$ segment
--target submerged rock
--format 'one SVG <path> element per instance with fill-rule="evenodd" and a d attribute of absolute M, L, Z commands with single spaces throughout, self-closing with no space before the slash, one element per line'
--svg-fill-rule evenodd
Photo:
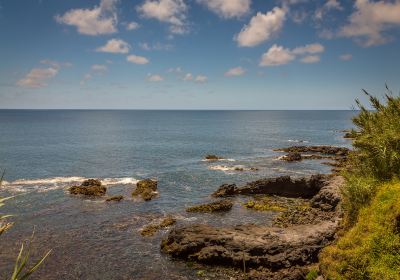
<path fill-rule="evenodd" d="M 185 210 L 188 212 L 219 212 L 228 211 L 232 208 L 233 204 L 232 200 L 224 199 L 223 200 L 219 200 L 211 203 L 198 205 L 190 207 Z"/>
<path fill-rule="evenodd" d="M 157 196 L 157 188 L 158 182 L 155 180 L 149 179 L 146 179 L 139 181 L 136 186 L 136 189 L 132 192 L 132 196 L 136 196 L 140 195 L 145 201 L 148 201 Z"/>
<path fill-rule="evenodd" d="M 124 197 L 121 195 L 115 195 L 117 196 L 113 196 L 106 199 L 106 202 L 117 201 L 117 202 L 121 201 Z"/>
<path fill-rule="evenodd" d="M 296 152 L 289 152 L 288 154 L 282 157 L 282 159 L 289 162 L 300 161 L 303 159 L 301 154 Z"/>
<path fill-rule="evenodd" d="M 158 230 L 168 227 L 175 224 L 176 223 L 176 219 L 171 216 L 169 216 L 165 218 L 160 222 L 156 224 L 152 224 L 148 225 L 141 230 L 141 235 L 144 236 L 151 236 L 155 234 Z"/>
<path fill-rule="evenodd" d="M 214 161 L 223 159 L 223 157 L 219 157 L 219 156 L 212 154 L 208 154 L 210 155 L 206 155 L 205 158 L 206 160 L 210 160 Z"/>
<path fill-rule="evenodd" d="M 69 192 L 72 194 L 76 195 L 78 194 L 90 196 L 102 196 L 106 194 L 106 190 L 107 190 L 105 186 L 102 186 L 101 181 L 96 179 L 90 179 L 83 181 L 80 186 L 73 186 L 69 188 Z"/>

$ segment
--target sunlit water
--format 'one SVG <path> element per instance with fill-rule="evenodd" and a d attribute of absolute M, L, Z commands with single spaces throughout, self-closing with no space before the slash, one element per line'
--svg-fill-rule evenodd
<path fill-rule="evenodd" d="M 297 163 L 287 163 L 276 159 L 282 153 L 274 152 L 274 148 L 296 145 L 331 145 L 348 146 L 349 142 L 343 139 L 340 131 L 351 127 L 350 119 L 354 112 L 346 111 L 34 111 L 0 110 L 0 168 L 6 170 L 5 181 L 0 191 L 0 196 L 16 195 L 0 212 L 13 214 L 14 227 L 0 238 L 0 279 L 8 278 L 21 241 L 29 237 L 35 226 L 34 257 L 43 254 L 46 249 L 53 249 L 51 256 L 35 274 L 33 279 L 196 279 L 196 272 L 183 262 L 173 260 L 159 252 L 160 240 L 167 231 L 162 231 L 152 238 L 143 238 L 139 232 L 143 226 L 168 214 L 172 214 L 178 218 L 178 224 L 195 223 L 207 223 L 215 225 L 232 225 L 246 223 L 270 224 L 274 212 L 257 213 L 242 208 L 239 197 L 232 211 L 224 214 L 191 214 L 184 212 L 187 206 L 212 200 L 209 195 L 222 183 L 235 183 L 239 185 L 260 178 L 284 175 L 299 176 L 329 172 L 329 167 L 316 160 L 308 160 Z M 86 178 L 100 178 L 107 187 L 109 195 L 121 194 L 126 198 L 121 203 L 105 203 L 103 199 L 87 199 L 68 195 L 67 187 L 79 183 Z M 130 195 L 138 179 L 154 178 L 159 181 L 159 197 L 148 202 L 133 199 Z M 208 162 L 201 159 L 207 154 L 215 154 L 225 157 L 226 161 Z M 235 167 L 242 167 L 246 171 L 234 171 Z M 259 171 L 249 171 L 250 167 L 256 167 Z"/>

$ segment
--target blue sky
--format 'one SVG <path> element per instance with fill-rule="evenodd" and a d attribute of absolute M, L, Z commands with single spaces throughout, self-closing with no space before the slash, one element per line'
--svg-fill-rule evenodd
<path fill-rule="evenodd" d="M 65 1 L 45 0 L 0 0 L 0 108 L 75 108 L 144 109 L 350 109 L 356 98 L 362 96 L 360 89 L 364 88 L 376 94 L 382 94 L 386 82 L 395 92 L 400 89 L 399 71 L 400 53 L 400 1 L 344 0 L 278 0 L 274 1 L 256 0 L 112 0 Z"/>

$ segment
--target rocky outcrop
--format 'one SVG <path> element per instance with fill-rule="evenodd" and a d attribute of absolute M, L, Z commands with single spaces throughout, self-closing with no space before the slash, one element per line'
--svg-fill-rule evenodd
<path fill-rule="evenodd" d="M 296 152 L 289 152 L 288 154 L 282 157 L 282 160 L 289 161 L 287 162 L 301 161 L 303 159 L 301 154 Z"/>
<path fill-rule="evenodd" d="M 70 195 L 71 194 L 77 195 L 77 194 L 89 196 L 102 196 L 106 194 L 106 187 L 102 185 L 101 181 L 96 179 L 90 179 L 83 181 L 80 186 L 73 186 L 69 188 Z"/>
<path fill-rule="evenodd" d="M 185 210 L 188 212 L 222 212 L 231 210 L 233 203 L 231 200 L 226 199 L 222 199 L 211 203 L 206 204 L 202 204 L 190 207 Z"/>
<path fill-rule="evenodd" d="M 348 155 L 349 151 L 349 149 L 344 147 L 326 146 L 294 146 L 290 147 L 277 149 L 274 150 L 276 151 L 280 151 L 290 153 L 316 153 L 328 155 L 344 156 Z"/>
<path fill-rule="evenodd" d="M 301 215 L 309 215 L 303 223 L 295 218 L 299 216 L 292 216 L 293 220 L 287 219 L 285 226 L 273 226 L 243 225 L 218 228 L 203 224 L 189 225 L 173 229 L 162 242 L 160 250 L 177 258 L 213 265 L 220 265 L 241 268 L 254 268 L 254 279 L 304 279 L 304 267 L 311 265 L 317 261 L 320 250 L 334 240 L 341 216 L 338 204 L 340 203 L 339 188 L 343 181 L 342 177 L 334 177 L 327 181 L 318 176 L 312 178 L 296 180 L 302 182 L 303 188 L 307 191 L 311 207 L 306 207 L 304 211 L 300 210 Z M 260 180 L 246 187 L 238 188 L 234 185 L 222 185 L 217 194 L 233 193 L 238 194 L 242 189 L 264 190 L 264 184 L 259 181 L 273 182 L 272 186 L 291 181 L 286 178 L 268 179 Z M 286 189 L 283 193 L 294 194 Z M 313 198 L 309 196 L 314 193 Z"/>
<path fill-rule="evenodd" d="M 111 202 L 113 201 L 118 202 L 122 200 L 123 200 L 124 197 L 121 195 L 115 195 L 117 196 L 113 196 L 106 199 L 106 202 Z"/>
<path fill-rule="evenodd" d="M 144 227 L 141 231 L 141 235 L 144 236 L 150 236 L 154 235 L 157 231 L 161 229 L 166 228 L 175 224 L 176 223 L 176 219 L 171 216 L 167 216 L 167 217 L 163 219 L 158 223 L 148 225 Z"/>
<path fill-rule="evenodd" d="M 158 182 L 155 180 L 149 179 L 145 179 L 140 181 L 136 184 L 136 189 L 132 192 L 132 196 L 139 196 L 139 195 L 144 199 L 142 200 L 148 201 L 152 199 L 157 196 L 157 188 Z"/>
<path fill-rule="evenodd" d="M 224 184 L 215 192 L 212 195 L 216 197 L 221 197 L 241 194 L 242 195 L 265 194 L 289 197 L 293 197 L 310 198 L 319 192 L 326 182 L 327 176 L 323 175 L 314 175 L 309 178 L 292 179 L 290 176 L 284 176 L 273 178 L 262 179 L 248 183 L 242 187 L 237 187 L 234 185 L 230 185 Z"/>
<path fill-rule="evenodd" d="M 215 161 L 223 159 L 224 158 L 213 154 L 209 154 L 205 156 L 205 159 L 211 161 Z"/>

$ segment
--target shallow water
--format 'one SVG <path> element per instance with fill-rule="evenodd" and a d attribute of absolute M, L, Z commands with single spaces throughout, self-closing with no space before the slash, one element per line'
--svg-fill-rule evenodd
<path fill-rule="evenodd" d="M 0 196 L 18 195 L 1 208 L 2 213 L 14 214 L 15 226 L 0 239 L 0 279 L 7 278 L 21 241 L 29 236 L 36 225 L 34 248 L 37 254 L 43 254 L 49 247 L 53 250 L 51 256 L 35 275 L 34 279 L 196 279 L 196 272 L 183 262 L 173 261 L 159 252 L 160 239 L 167 231 L 162 231 L 153 238 L 142 238 L 139 232 L 144 225 L 171 213 L 178 218 L 178 224 L 202 222 L 217 225 L 232 225 L 244 223 L 270 224 L 274 212 L 258 213 L 244 209 L 238 198 L 232 211 L 224 214 L 189 214 L 184 211 L 187 206 L 211 200 L 209 196 L 221 183 L 242 183 L 265 177 L 284 175 L 299 176 L 329 172 L 330 166 L 320 165 L 321 161 L 308 160 L 297 163 L 287 163 L 276 159 L 282 153 L 274 152 L 274 148 L 295 145 L 330 145 L 349 146 L 348 140 L 343 139 L 340 131 L 351 127 L 350 117 L 355 113 L 348 111 L 80 111 L 0 110 L 0 169 L 6 169 L 5 182 L 0 191 Z M 70 196 L 65 190 L 69 186 L 91 177 L 100 179 L 108 186 L 108 195 L 123 194 L 126 199 L 119 203 L 106 203 L 101 199 L 87 199 Z M 159 182 L 159 197 L 147 203 L 131 198 L 130 193 L 134 189 L 136 181 L 143 178 L 156 178 Z M 212 162 L 201 160 L 207 154 L 216 154 L 230 160 Z M 234 171 L 235 167 L 242 167 L 246 171 Z M 248 170 L 256 166 L 257 171 Z"/>

